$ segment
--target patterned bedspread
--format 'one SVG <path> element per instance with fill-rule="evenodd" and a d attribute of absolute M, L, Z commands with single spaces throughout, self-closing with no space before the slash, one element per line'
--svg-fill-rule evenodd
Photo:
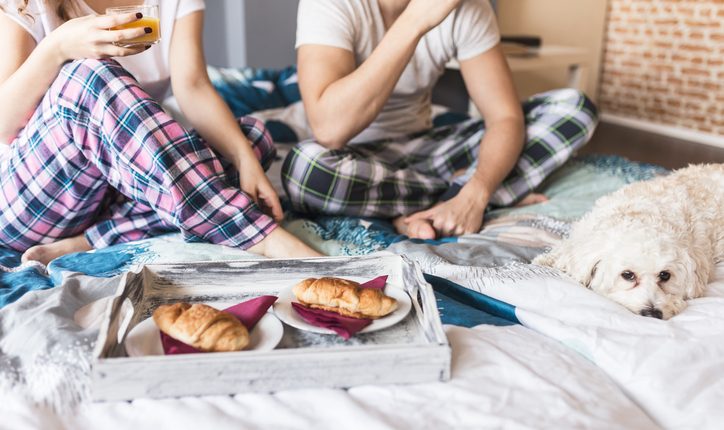
<path fill-rule="evenodd" d="M 621 158 L 605 156 L 589 156 L 574 160 L 554 175 L 541 189 L 551 200 L 547 203 L 523 208 L 494 210 L 488 213 L 484 229 L 478 234 L 432 241 L 410 240 L 396 233 L 387 220 L 344 217 L 317 217 L 312 219 L 291 213 L 286 216 L 285 227 L 309 244 L 328 255 L 363 255 L 382 250 L 414 256 L 427 273 L 444 277 L 464 266 L 470 269 L 469 278 L 487 279 L 489 283 L 499 279 L 515 279 L 537 270 L 526 264 L 536 255 L 567 231 L 569 221 L 582 215 L 597 198 L 630 182 L 650 178 L 665 171 L 659 167 L 631 162 Z M 254 257 L 246 252 L 214 245 L 197 243 L 183 243 L 176 234 L 163 237 L 115 246 L 91 252 L 64 256 L 52 262 L 47 269 L 32 265 L 20 268 L 19 254 L 0 247 L 0 308 L 15 301 L 30 291 L 47 289 L 60 284 L 64 272 L 74 272 L 100 277 L 114 276 L 137 264 L 156 262 L 228 260 Z"/>

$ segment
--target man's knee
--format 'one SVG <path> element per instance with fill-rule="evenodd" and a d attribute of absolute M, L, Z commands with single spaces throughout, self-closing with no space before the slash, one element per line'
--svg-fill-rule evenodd
<path fill-rule="evenodd" d="M 592 100 L 584 93 L 576 89 L 566 88 L 567 89 L 554 90 L 541 95 L 538 106 L 540 116 L 535 115 L 546 124 L 545 130 L 555 129 L 558 136 L 564 139 L 574 146 L 579 147 L 585 144 L 591 137 L 598 123 L 598 111 Z"/>
<path fill-rule="evenodd" d="M 580 146 L 585 145 L 592 136 L 598 124 L 599 120 L 598 110 L 595 104 L 586 94 L 579 90 L 569 89 L 572 112 L 572 116 L 579 122 L 584 129 L 585 137 L 580 144 Z"/>
<path fill-rule="evenodd" d="M 282 183 L 293 206 L 299 210 L 310 210 L 307 197 L 321 196 L 329 193 L 337 179 L 339 162 L 343 156 L 341 151 L 328 149 L 314 141 L 305 141 L 294 146 L 284 160 L 282 167 Z"/>
<path fill-rule="evenodd" d="M 571 88 L 566 88 L 550 92 L 550 100 L 556 104 L 559 109 L 564 109 L 568 115 L 582 119 L 580 120 L 594 126 L 598 121 L 598 110 L 594 102 L 583 92 L 579 90 Z"/>

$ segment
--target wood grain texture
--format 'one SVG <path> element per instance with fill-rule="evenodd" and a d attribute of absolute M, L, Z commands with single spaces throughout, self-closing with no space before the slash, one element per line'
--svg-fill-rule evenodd
<path fill-rule="evenodd" d="M 263 392 L 300 388 L 325 387 L 349 387 L 362 384 L 413 383 L 450 379 L 450 348 L 443 331 L 431 286 L 425 282 L 419 267 L 402 256 L 385 256 L 296 260 L 266 260 L 150 265 L 129 272 L 121 282 L 114 300 L 109 305 L 95 351 L 92 390 L 94 400 L 120 400 L 141 397 L 160 397 L 215 394 L 231 394 L 248 391 Z M 264 294 L 275 294 L 307 277 L 336 276 L 361 281 L 388 274 L 388 284 L 403 288 L 413 300 L 413 309 L 403 321 L 385 330 L 357 335 L 346 342 L 337 336 L 312 333 L 298 330 L 286 325 L 283 339 L 276 350 L 129 358 L 125 352 L 123 341 L 130 330 L 150 315 L 159 304 L 181 301 L 196 302 L 238 302 Z"/>

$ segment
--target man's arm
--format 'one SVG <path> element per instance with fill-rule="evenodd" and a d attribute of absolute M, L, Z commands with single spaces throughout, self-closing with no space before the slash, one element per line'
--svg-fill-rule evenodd
<path fill-rule="evenodd" d="M 380 43 L 366 61 L 355 70 L 355 59 L 353 53 L 344 49 L 319 45 L 302 45 L 298 50 L 299 85 L 306 112 L 314 135 L 320 144 L 331 149 L 341 148 L 352 138 L 370 125 L 382 110 L 414 52 L 421 37 L 438 24 L 459 4 L 460 0 L 412 0 L 407 7 L 391 26 Z"/>
<path fill-rule="evenodd" d="M 523 148 L 525 135 L 523 113 L 512 80 L 510 71 L 499 45 L 482 54 L 459 63 L 470 96 L 485 120 L 486 131 L 481 142 L 478 165 L 475 174 L 456 196 L 425 211 L 419 212 L 407 218 L 406 223 L 418 220 L 428 220 L 433 226 L 438 235 L 445 236 L 467 234 L 477 232 L 482 225 L 484 212 L 490 197 L 514 166 Z"/>
<path fill-rule="evenodd" d="M 485 161 L 478 164 L 477 170 L 471 181 L 465 188 L 475 188 L 478 195 L 482 190 L 486 205 L 490 196 L 498 187 L 515 165 L 523 148 L 525 135 L 523 112 L 513 83 L 511 73 L 501 48 L 498 46 L 469 60 L 460 62 L 460 67 L 469 95 L 485 120 L 486 131 L 481 143 L 479 159 Z"/>

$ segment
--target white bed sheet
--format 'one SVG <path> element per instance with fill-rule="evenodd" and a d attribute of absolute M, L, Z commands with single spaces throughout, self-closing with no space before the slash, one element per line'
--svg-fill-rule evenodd
<path fill-rule="evenodd" d="M 626 397 L 607 375 L 587 360 L 559 343 L 522 326 L 481 326 L 471 329 L 447 326 L 446 330 L 453 348 L 453 380 L 448 383 L 435 383 L 406 386 L 366 386 L 343 390 L 303 390 L 264 394 L 154 400 L 142 399 L 131 402 L 87 403 L 74 412 L 60 415 L 31 404 L 10 392 L 0 392 L 0 428 L 9 430 L 33 428 L 51 429 L 64 428 L 81 430 L 86 429 L 216 429 L 383 429 L 578 428 L 625 428 L 648 429 L 657 427 L 642 410 Z"/>
<path fill-rule="evenodd" d="M 692 300 L 682 313 L 667 321 L 637 316 L 619 305 L 584 288 L 572 281 L 539 277 L 514 283 L 472 287 L 487 294 L 516 306 L 516 315 L 524 325 L 557 340 L 587 357 L 608 375 L 662 427 L 680 429 L 722 429 L 724 419 L 724 262 L 717 266 L 714 282 L 709 283 L 704 297 Z M 472 285 L 474 280 L 458 279 L 461 283 Z"/>

